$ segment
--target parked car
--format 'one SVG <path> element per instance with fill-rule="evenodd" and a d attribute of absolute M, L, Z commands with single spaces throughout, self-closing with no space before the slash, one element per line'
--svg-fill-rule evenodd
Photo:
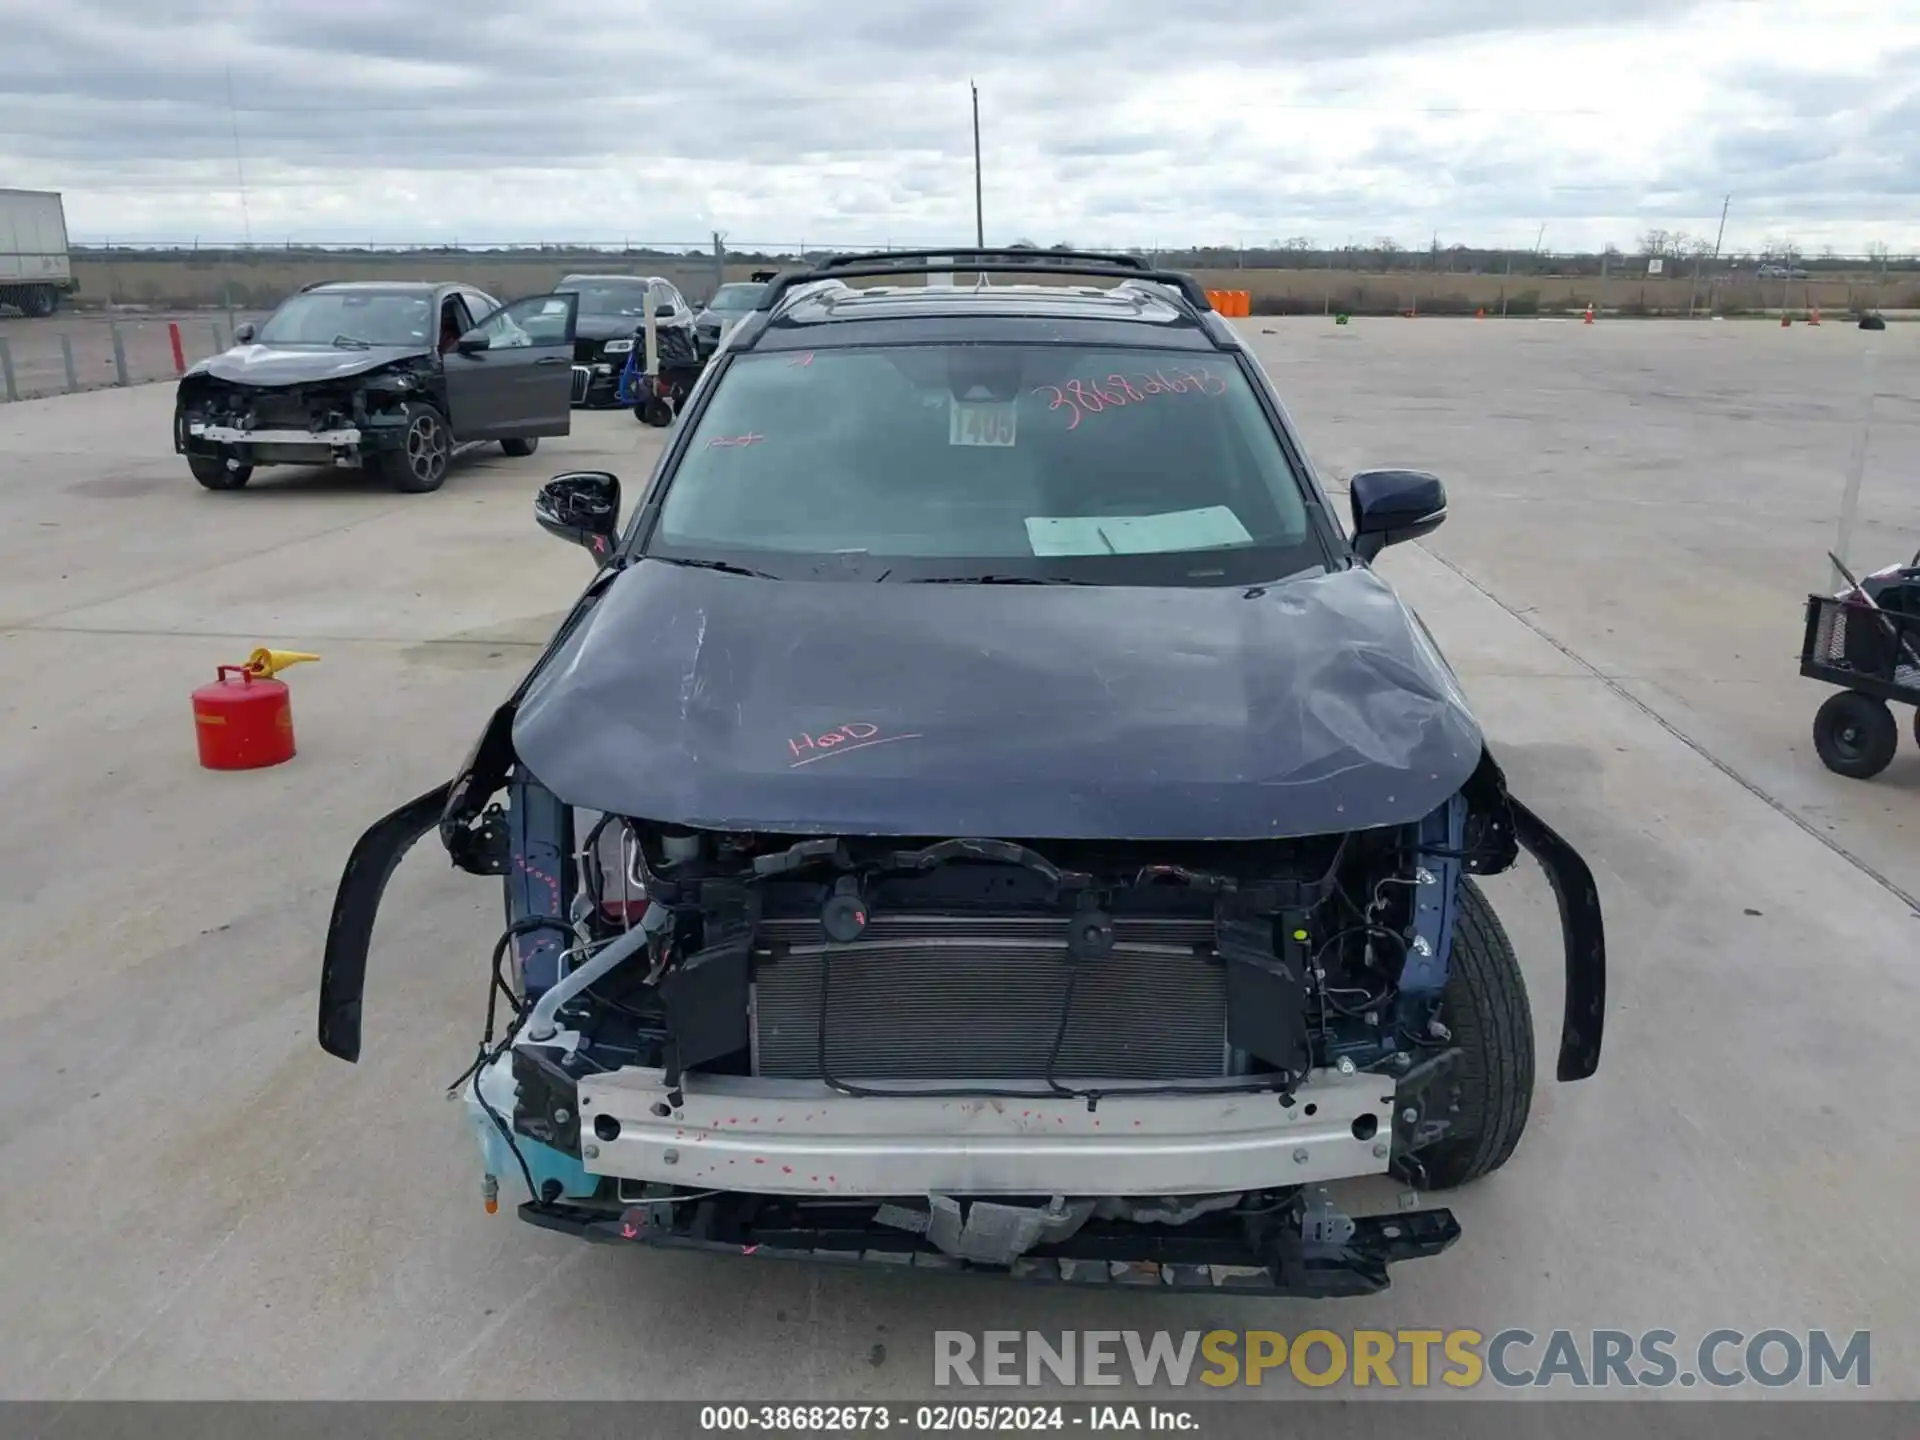
<path fill-rule="evenodd" d="M 1125 256 L 960 251 L 943 265 L 1109 284 L 927 287 L 931 257 L 849 256 L 773 283 L 694 388 L 673 444 L 624 516 L 619 478 L 596 470 L 558 475 L 535 498 L 538 524 L 589 549 L 598 572 L 452 779 L 378 820 L 353 848 L 337 891 L 320 984 L 319 1043 L 336 1057 L 358 1058 L 368 942 L 386 879 L 415 838 L 435 827 L 456 866 L 505 886 L 507 921 L 487 984 L 512 1010 L 459 1082 L 483 1154 L 483 1197 L 524 1184 L 523 1219 L 586 1238 L 752 1255 L 993 1272 L 1035 1280 L 1334 1296 L 1384 1288 L 1390 1262 L 1439 1253 L 1460 1231 L 1444 1207 L 1355 1219 L 1337 1207 L 1326 1183 L 1391 1173 L 1423 1189 L 1459 1186 L 1506 1165 L 1527 1126 L 1534 1081 L 1533 1021 L 1515 949 L 1477 880 L 1533 853 L 1559 899 L 1566 998 L 1556 1075 L 1575 1082 L 1599 1065 L 1605 938 L 1592 873 L 1573 848 L 1515 796 L 1430 633 L 1372 565 L 1382 548 L 1430 533 L 1448 513 L 1443 483 L 1425 472 L 1369 470 L 1351 476 L 1349 535 L 1266 374 L 1192 279 Z M 397 1006 L 391 1046 L 413 1043 Z"/>
<path fill-rule="evenodd" d="M 580 309 L 572 376 L 572 403 L 577 406 L 608 406 L 617 404 L 617 381 L 629 354 L 643 342 L 645 296 L 652 295 L 658 345 L 695 352 L 694 312 L 673 282 L 658 276 L 600 275 L 567 275 L 559 282 L 558 291 L 578 295 Z"/>
<path fill-rule="evenodd" d="M 329 282 L 310 285 L 283 302 L 261 325 L 236 326 L 234 348 L 194 364 L 179 380 L 173 424 L 174 446 L 203 487 L 236 490 L 261 466 L 291 464 L 370 469 L 401 491 L 424 492 L 439 489 L 456 454 L 496 441 L 509 455 L 533 455 L 540 438 L 570 433 L 569 374 L 577 297 L 561 294 L 534 296 L 505 305 L 471 286 L 452 282 Z"/>
<path fill-rule="evenodd" d="M 1761 278 L 1809 278 L 1809 272 L 1804 268 L 1794 265 L 1774 263 L 1766 263 L 1759 266 L 1756 273 Z"/>
<path fill-rule="evenodd" d="M 709 358 L 718 347 L 723 329 L 739 322 L 753 311 L 758 298 L 765 288 L 764 282 L 731 282 L 721 285 L 695 318 L 695 331 L 701 357 Z"/>

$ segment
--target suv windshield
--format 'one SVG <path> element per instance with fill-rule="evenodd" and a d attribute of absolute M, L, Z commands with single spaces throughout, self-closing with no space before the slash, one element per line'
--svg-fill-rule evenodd
<path fill-rule="evenodd" d="M 1299 481 L 1247 378 L 1232 357 L 1161 350 L 1033 344 L 905 346 L 737 355 L 720 376 L 672 478 L 647 553 L 670 558 L 724 560 L 789 579 L 829 573 L 847 578 L 1080 580 L 1092 583 L 1233 584 L 1283 576 L 1326 563 Z"/>
<path fill-rule="evenodd" d="M 384 346 L 429 346 L 434 312 L 430 296 L 419 292 L 364 291 L 314 291 L 290 297 L 263 324 L 255 338 L 257 344 L 329 346 L 341 340 Z"/>
<path fill-rule="evenodd" d="M 709 308 L 718 311 L 750 311 L 765 286 L 754 283 L 731 283 L 719 286 L 709 303 Z"/>
<path fill-rule="evenodd" d="M 574 293 L 579 295 L 579 313 L 585 315 L 623 317 L 640 317 L 643 313 L 643 298 L 647 289 L 645 281 L 629 282 L 564 282 L 558 289 L 558 293 Z"/>

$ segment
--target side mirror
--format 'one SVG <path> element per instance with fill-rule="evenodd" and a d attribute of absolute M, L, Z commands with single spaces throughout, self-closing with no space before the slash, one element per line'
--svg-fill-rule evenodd
<path fill-rule="evenodd" d="M 461 336 L 456 343 L 456 350 L 463 355 L 470 355 L 491 349 L 490 337 L 476 330 Z"/>
<path fill-rule="evenodd" d="M 578 471 L 559 474 L 540 488 L 534 503 L 536 522 L 549 533 L 588 549 L 602 565 L 611 555 L 619 523 L 620 481 L 612 472 Z"/>
<path fill-rule="evenodd" d="M 1447 503 L 1443 482 L 1429 472 L 1381 469 L 1355 472 L 1348 485 L 1354 528 L 1353 547 L 1363 560 L 1371 561 L 1386 546 L 1414 539 L 1434 531 L 1446 519 Z"/>
<path fill-rule="evenodd" d="M 676 307 L 670 304 L 663 304 L 655 313 L 655 319 L 668 319 L 675 318 L 678 313 Z"/>
<path fill-rule="evenodd" d="M 255 325 L 251 322 L 242 322 L 233 329 L 233 340 L 236 345 L 253 343 L 257 331 Z"/>

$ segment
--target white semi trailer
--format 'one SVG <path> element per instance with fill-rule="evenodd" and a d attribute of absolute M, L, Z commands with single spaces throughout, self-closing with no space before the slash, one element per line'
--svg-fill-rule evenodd
<path fill-rule="evenodd" d="M 74 290 L 62 199 L 59 193 L 0 188 L 0 307 L 13 306 L 29 317 L 51 316 L 63 297 Z"/>

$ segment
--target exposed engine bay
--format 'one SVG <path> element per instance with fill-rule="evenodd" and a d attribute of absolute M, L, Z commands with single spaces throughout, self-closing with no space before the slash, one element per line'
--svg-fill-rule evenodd
<path fill-rule="evenodd" d="M 176 412 L 175 448 L 180 454 L 240 452 L 249 464 L 332 463 L 341 467 L 359 467 L 369 453 L 401 443 L 407 425 L 406 404 L 434 393 L 435 365 L 425 355 L 377 370 L 289 385 L 249 385 L 202 372 L 188 374 L 181 381 Z"/>
<path fill-rule="evenodd" d="M 943 1268 L 984 1266 L 1038 1280 L 1341 1295 L 1382 1288 L 1390 1261 L 1438 1253 L 1459 1234 L 1445 1209 L 1355 1220 L 1332 1207 L 1324 1183 L 1387 1173 L 1420 1186 L 1458 1119 L 1448 962 L 1458 937 L 1491 918 L 1468 877 L 1508 869 L 1522 840 L 1541 857 L 1560 898 L 1570 957 L 1560 1078 L 1579 1079 L 1597 1066 L 1601 1004 L 1598 907 L 1584 863 L 1509 796 L 1489 756 L 1464 789 L 1418 825 L 1264 842 L 1021 841 L 704 831 L 570 809 L 522 772 L 480 809 L 489 738 L 461 779 L 381 822 L 417 834 L 436 820 L 459 867 L 503 878 L 511 923 L 495 948 L 485 1032 L 473 1066 L 459 1079 L 485 1157 L 488 1205 L 502 1183 L 526 1189 L 523 1218 L 590 1238 Z M 358 975 L 334 973 L 331 941 L 321 1041 L 336 1053 L 358 1054 Z M 356 926 L 354 889 L 385 881 L 350 864 L 335 915 L 336 936 Z"/>

